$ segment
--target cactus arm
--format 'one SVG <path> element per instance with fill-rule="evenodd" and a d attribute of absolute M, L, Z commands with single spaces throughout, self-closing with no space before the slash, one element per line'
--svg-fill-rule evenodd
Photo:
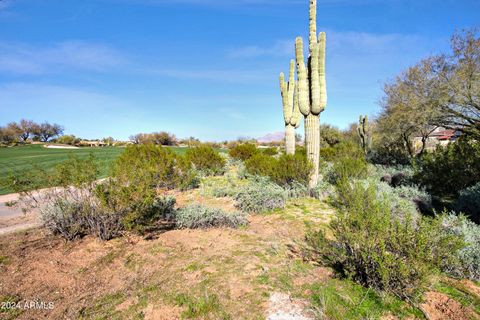
<path fill-rule="evenodd" d="M 316 14 L 317 1 L 315 0 L 310 0 L 309 15 L 309 45 L 310 55 L 312 56 L 313 51 L 316 46 L 317 42 L 316 33 L 316 20 L 317 12 Z"/>
<path fill-rule="evenodd" d="M 324 111 L 327 104 L 327 100 L 326 77 L 326 33 L 322 31 L 319 35 L 318 46 L 319 54 L 318 59 L 319 57 L 319 63 L 318 68 L 319 72 L 320 92 L 320 112 Z"/>
<path fill-rule="evenodd" d="M 286 84 L 284 80 L 284 76 L 283 72 L 281 73 L 280 74 L 280 87 L 282 99 L 283 111 L 284 118 L 285 124 L 288 124 L 290 121 L 292 109 L 291 110 L 291 105 L 289 101 L 288 84 Z"/>
<path fill-rule="evenodd" d="M 303 49 L 303 41 L 301 37 L 297 37 L 295 44 L 296 57 L 297 69 L 297 79 L 299 107 L 300 112 L 306 117 L 310 112 L 309 91 L 308 87 L 307 70 L 305 65 Z"/>
<path fill-rule="evenodd" d="M 300 126 L 301 120 L 300 122 L 301 114 L 299 108 L 299 101 L 298 86 L 297 86 L 294 93 L 294 103 L 293 112 L 291 120 L 291 124 L 297 128 Z"/>

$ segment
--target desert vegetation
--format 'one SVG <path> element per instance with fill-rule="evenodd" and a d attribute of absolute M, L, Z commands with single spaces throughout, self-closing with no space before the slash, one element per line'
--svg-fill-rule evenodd
<path fill-rule="evenodd" d="M 2 172 L 2 193 L 19 193 L 12 206 L 39 217 L 42 227 L 0 236 L 0 317 L 7 319 L 57 318 L 102 319 L 277 319 L 280 308 L 287 319 L 476 319 L 480 317 L 480 131 L 479 123 L 480 39 L 477 30 L 458 31 L 452 38 L 451 54 L 427 57 L 385 85 L 379 116 L 360 115 L 348 131 L 320 122 L 320 115 L 327 107 L 326 64 L 327 39 L 325 31 L 317 34 L 317 0 L 310 1 L 308 58 L 304 57 L 303 38 L 294 39 L 288 79 L 281 72 L 279 106 L 283 110 L 284 142 L 264 149 L 249 139 L 218 143 L 203 143 L 193 137 L 181 140 L 166 131 L 133 135 L 127 146 L 72 150 L 46 165 L 22 163 L 20 169 Z M 61 126 L 23 120 L 0 128 L 3 155 L 22 151 L 41 152 L 41 145 L 18 146 L 37 140 L 75 145 L 77 137 L 65 135 Z M 43 301 L 56 302 L 52 310 L 11 308 L 4 307 L 27 301 L 34 293 Z M 432 135 L 440 129 L 450 131 L 445 143 L 433 143 Z M 303 145 L 296 139 L 302 118 L 305 131 Z M 115 141 L 107 138 L 109 147 Z"/>

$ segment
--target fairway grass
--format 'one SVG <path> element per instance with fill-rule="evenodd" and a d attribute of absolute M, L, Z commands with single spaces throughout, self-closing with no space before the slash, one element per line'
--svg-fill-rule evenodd
<path fill-rule="evenodd" d="M 28 145 L 4 148 L 0 148 L 0 179 L 5 178 L 12 174 L 19 175 L 26 172 L 36 166 L 48 171 L 54 170 L 55 166 L 69 158 L 69 156 L 73 155 L 79 158 L 86 158 L 91 154 L 93 154 L 100 170 L 99 178 L 107 177 L 110 165 L 123 151 L 125 147 L 84 147 L 77 149 L 60 149 L 46 148 L 39 143 L 34 145 Z M 12 193 L 13 191 L 0 184 L 0 195 Z M 184 154 L 187 148 L 177 147 L 170 147 L 176 152 L 180 154 Z"/>

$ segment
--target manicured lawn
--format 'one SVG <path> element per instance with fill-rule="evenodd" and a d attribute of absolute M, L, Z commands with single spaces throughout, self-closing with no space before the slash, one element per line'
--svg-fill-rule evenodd
<path fill-rule="evenodd" d="M 0 148 L 0 179 L 6 177 L 12 173 L 21 174 L 29 170 L 34 166 L 38 166 L 43 169 L 48 170 L 53 170 L 56 165 L 68 159 L 69 155 L 74 155 L 80 158 L 84 158 L 88 157 L 90 153 L 93 154 L 100 168 L 100 178 L 107 176 L 110 164 L 123 152 L 124 147 L 105 147 L 70 149 L 56 149 L 44 148 L 43 145 L 27 145 L 23 146 L 4 148 Z M 0 195 L 11 193 L 12 191 L 0 185 Z M 182 154 L 186 151 L 186 148 L 172 147 L 175 152 Z"/>

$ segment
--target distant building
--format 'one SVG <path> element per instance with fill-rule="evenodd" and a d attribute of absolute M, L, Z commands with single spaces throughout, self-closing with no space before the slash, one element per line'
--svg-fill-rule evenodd
<path fill-rule="evenodd" d="M 83 140 L 79 142 L 80 147 L 81 146 L 96 147 L 102 147 L 107 146 L 107 143 L 101 141 L 91 140 Z"/>
<path fill-rule="evenodd" d="M 428 152 L 433 150 L 438 146 L 436 145 L 446 146 L 450 143 L 455 142 L 461 134 L 461 132 L 457 130 L 450 129 L 446 129 L 441 127 L 438 127 L 429 135 L 426 141 L 426 146 L 425 148 Z M 419 151 L 422 146 L 422 136 L 414 136 L 414 145 L 416 150 Z"/>

